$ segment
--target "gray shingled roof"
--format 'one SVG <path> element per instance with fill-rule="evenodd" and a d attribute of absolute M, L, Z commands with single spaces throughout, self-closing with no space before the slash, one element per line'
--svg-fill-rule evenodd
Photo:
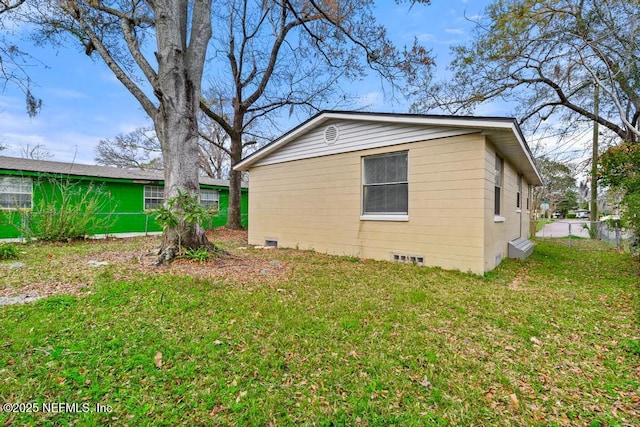
<path fill-rule="evenodd" d="M 163 173 L 158 171 L 148 171 L 82 164 L 28 159 L 0 156 L 0 170 L 7 170 L 37 172 L 76 176 L 83 176 L 103 178 L 135 180 L 156 181 L 163 181 L 164 177 Z M 200 177 L 200 184 L 229 187 L 229 181 L 214 179 L 206 177 Z M 247 187 L 247 183 L 243 183 L 243 187 Z"/>

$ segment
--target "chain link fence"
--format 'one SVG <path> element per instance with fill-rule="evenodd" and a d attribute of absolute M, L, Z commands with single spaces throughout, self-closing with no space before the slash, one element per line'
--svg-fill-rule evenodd
<path fill-rule="evenodd" d="M 535 229 L 535 237 L 542 239 L 547 239 L 551 238 L 566 241 L 567 245 L 571 247 L 575 247 L 586 250 L 599 250 L 611 247 L 638 255 L 639 248 L 631 232 L 619 226 L 619 221 L 601 221 L 591 222 L 587 220 L 577 220 L 567 219 L 565 220 L 552 220 L 550 221 L 540 220 L 532 222 L 532 230 Z M 606 245 L 598 244 L 599 243 L 606 243 Z"/>
<path fill-rule="evenodd" d="M 87 229 L 83 231 L 89 237 L 95 236 L 99 237 L 114 236 L 152 235 L 162 232 L 162 228 L 155 220 L 156 212 L 150 211 L 146 212 L 102 212 L 89 214 L 81 212 L 65 212 L 65 215 L 77 216 L 82 215 L 91 215 L 90 221 L 87 221 Z M 54 212 L 20 211 L 6 211 L 0 220 L 0 224 L 5 230 L 6 236 L 0 236 L 1 239 L 23 240 L 38 236 L 38 226 L 43 216 L 51 216 Z M 227 211 L 209 217 L 202 222 L 201 226 L 206 229 L 211 229 L 225 225 L 227 220 Z M 241 214 L 241 222 L 246 228 L 248 219 L 248 214 Z"/>

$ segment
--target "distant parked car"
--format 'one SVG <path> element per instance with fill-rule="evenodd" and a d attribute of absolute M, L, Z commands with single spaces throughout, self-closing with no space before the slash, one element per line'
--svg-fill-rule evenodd
<path fill-rule="evenodd" d="M 586 219 L 590 218 L 590 211 L 580 209 L 576 211 L 576 218 L 579 219 Z"/>

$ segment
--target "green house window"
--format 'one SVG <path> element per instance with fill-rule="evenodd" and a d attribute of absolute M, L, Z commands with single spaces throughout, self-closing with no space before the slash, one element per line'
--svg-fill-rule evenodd
<path fill-rule="evenodd" d="M 149 210 L 156 209 L 162 206 L 164 202 L 164 187 L 156 186 L 144 186 L 144 209 Z M 200 189 L 200 203 L 203 207 L 217 209 L 219 208 L 219 190 L 204 189 Z"/>
<path fill-rule="evenodd" d="M 219 209 L 219 193 L 217 190 L 205 189 L 200 189 L 200 204 L 206 208 Z"/>
<path fill-rule="evenodd" d="M 164 188 L 157 186 L 144 186 L 144 209 L 147 210 L 156 209 L 162 206 L 164 202 Z"/>
<path fill-rule="evenodd" d="M 0 180 L 0 208 L 5 209 L 32 209 L 32 182 L 31 178 L 7 177 L 2 177 Z"/>
<path fill-rule="evenodd" d="M 363 157 L 363 215 L 408 215 L 408 151 L 388 154 Z"/>

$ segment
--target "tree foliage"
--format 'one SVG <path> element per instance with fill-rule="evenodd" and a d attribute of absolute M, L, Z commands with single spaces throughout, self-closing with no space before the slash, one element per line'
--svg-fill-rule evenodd
<path fill-rule="evenodd" d="M 516 112 L 520 120 L 534 129 L 552 116 L 569 128 L 575 129 L 580 120 L 597 121 L 626 141 L 640 140 L 639 121 L 640 111 L 640 34 L 638 11 L 640 6 L 637 0 L 496 0 L 486 8 L 484 17 L 477 22 L 473 41 L 469 45 L 454 47 L 455 58 L 450 67 L 454 74 L 451 80 L 435 85 L 414 108 L 421 109 L 440 107 L 453 112 L 470 111 L 486 101 L 499 100 L 517 104 Z M 594 115 L 594 83 L 601 88 L 599 115 Z"/>
<path fill-rule="evenodd" d="M 621 202 L 622 212 L 622 217 L 629 228 L 634 231 L 637 239 L 640 237 L 640 143 L 623 143 L 618 145 L 610 147 L 600 156 L 599 163 L 599 174 L 601 182 L 616 190 L 621 190 L 623 194 Z"/>
<path fill-rule="evenodd" d="M 535 208 L 539 207 L 543 200 L 549 201 L 550 209 L 551 212 L 558 210 L 564 211 L 574 207 L 577 203 L 577 198 L 575 172 L 572 165 L 543 156 L 536 159 L 536 164 L 545 184 L 539 187 L 534 188 L 533 197 L 533 204 Z"/>

